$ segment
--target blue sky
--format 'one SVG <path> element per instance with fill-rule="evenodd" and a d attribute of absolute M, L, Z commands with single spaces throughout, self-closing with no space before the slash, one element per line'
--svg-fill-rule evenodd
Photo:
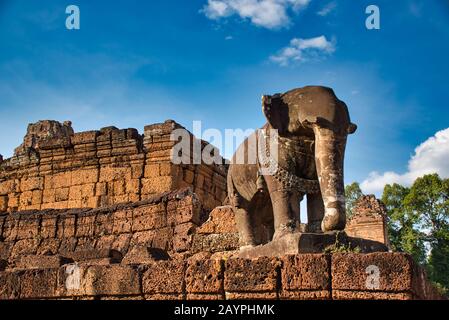
<path fill-rule="evenodd" d="M 330 0 L 168 0 L 161 1 L 123 0 L 112 1 L 0 0 L 0 154 L 10 157 L 14 148 L 20 144 L 28 123 L 43 119 L 72 120 L 75 131 L 98 129 L 103 126 L 136 127 L 142 132 L 144 125 L 172 118 L 190 129 L 194 120 L 201 120 L 204 128 L 258 128 L 265 123 L 260 106 L 260 96 L 312 84 L 333 87 L 338 97 L 348 104 L 353 121 L 360 127 L 357 133 L 349 138 L 346 160 L 346 182 L 360 181 L 367 192 L 378 192 L 386 182 L 408 183 L 419 174 L 434 171 L 449 177 L 449 170 L 446 160 L 449 155 L 449 34 L 449 2 L 445 0 L 356 1 Z M 79 5 L 81 13 L 81 29 L 69 31 L 65 27 L 65 8 L 71 4 Z M 376 4 L 381 12 L 381 30 L 366 30 L 366 6 Z M 278 59 L 288 52 L 292 55 L 283 60 Z"/>

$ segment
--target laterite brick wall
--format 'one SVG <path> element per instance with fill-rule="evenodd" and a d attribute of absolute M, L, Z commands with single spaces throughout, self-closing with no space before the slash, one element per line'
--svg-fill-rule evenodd
<path fill-rule="evenodd" d="M 0 212 L 11 212 L 29 210 L 36 210 L 104 207 L 120 203 L 142 201 L 154 195 L 188 186 L 192 187 L 206 208 L 211 209 L 222 204 L 226 196 L 226 167 L 221 165 L 172 165 L 171 160 L 171 151 L 176 142 L 169 139 L 173 130 L 183 128 L 172 120 L 164 123 L 146 126 L 143 136 L 138 133 L 136 129 L 118 129 L 114 127 L 104 128 L 99 131 L 72 133 L 68 136 L 54 137 L 41 141 L 36 148 L 18 148 L 14 157 L 0 161 Z M 36 137 L 30 128 L 23 144 L 29 143 Z M 202 141 L 203 147 L 208 144 Z"/>

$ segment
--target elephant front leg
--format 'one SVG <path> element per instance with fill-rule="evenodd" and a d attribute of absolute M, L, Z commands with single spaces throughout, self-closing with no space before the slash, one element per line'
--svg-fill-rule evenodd
<path fill-rule="evenodd" d="M 303 196 L 303 195 L 298 193 L 294 191 L 284 190 L 281 189 L 270 192 L 271 201 L 272 201 L 274 220 L 274 227 L 275 231 L 273 239 L 274 240 L 281 238 L 284 235 L 288 233 L 293 233 L 299 231 L 300 221 L 300 207 L 299 203 Z"/>

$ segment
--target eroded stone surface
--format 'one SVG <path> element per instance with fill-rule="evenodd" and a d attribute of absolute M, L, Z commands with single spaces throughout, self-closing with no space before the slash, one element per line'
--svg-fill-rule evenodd
<path fill-rule="evenodd" d="M 223 294 L 224 268 L 222 260 L 192 260 L 188 262 L 186 274 L 186 291 L 190 294 Z"/>
<path fill-rule="evenodd" d="M 142 281 L 143 292 L 148 295 L 160 294 L 183 295 L 185 286 L 184 284 L 185 274 L 185 262 L 180 259 L 179 260 L 167 261 L 161 261 L 155 262 L 149 265 L 147 270 L 144 275 Z"/>
<path fill-rule="evenodd" d="M 334 254 L 332 257 L 332 288 L 336 290 L 370 291 L 406 292 L 412 288 L 413 270 L 413 263 L 410 256 L 402 253 L 374 253 L 370 254 Z M 378 282 L 370 284 L 369 279 L 371 269 L 378 270 Z"/>
<path fill-rule="evenodd" d="M 277 279 L 280 267 L 280 261 L 275 258 L 264 258 L 254 259 L 256 260 L 236 259 L 231 259 L 226 261 L 225 270 L 225 275 L 224 288 L 226 293 L 233 292 L 241 293 L 246 292 L 275 292 L 277 287 Z"/>

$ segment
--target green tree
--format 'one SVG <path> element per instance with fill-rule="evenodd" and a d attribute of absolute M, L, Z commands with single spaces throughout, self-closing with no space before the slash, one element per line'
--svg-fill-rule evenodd
<path fill-rule="evenodd" d="M 405 205 L 417 215 L 419 215 L 419 223 L 418 227 L 424 234 L 424 240 L 430 248 L 429 253 L 428 268 L 431 278 L 445 287 L 449 289 L 449 179 L 442 179 L 436 174 L 425 176 L 416 180 L 404 201 Z"/>
<path fill-rule="evenodd" d="M 364 195 L 361 190 L 359 184 L 360 183 L 354 182 L 351 184 L 346 186 L 345 189 L 346 207 L 346 211 L 348 218 L 352 217 L 353 213 L 353 209 L 355 206 L 358 200 Z"/>
<path fill-rule="evenodd" d="M 405 199 L 410 192 L 410 189 L 397 184 L 385 186 L 382 198 L 382 201 L 386 206 L 388 214 L 388 231 L 390 243 L 394 251 L 406 252 L 410 253 L 418 262 L 423 263 L 425 262 L 425 246 L 420 234 L 415 227 L 418 217 L 405 206 Z"/>
<path fill-rule="evenodd" d="M 411 187 L 407 188 L 397 184 L 386 186 L 382 197 L 388 211 L 388 225 L 390 241 L 393 249 L 409 253 L 419 262 L 427 267 L 431 279 L 449 289 L 449 180 L 440 178 L 437 174 L 433 174 L 418 178 Z"/>

